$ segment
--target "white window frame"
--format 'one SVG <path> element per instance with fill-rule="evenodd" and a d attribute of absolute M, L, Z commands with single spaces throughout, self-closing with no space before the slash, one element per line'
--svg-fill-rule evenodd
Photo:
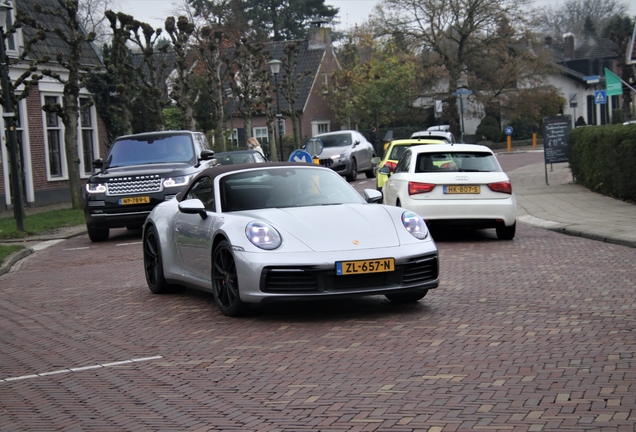
<path fill-rule="evenodd" d="M 90 161 L 90 165 L 86 168 L 84 158 L 84 131 L 90 131 L 93 160 L 99 158 L 99 150 L 97 130 L 97 118 L 95 106 L 93 103 L 88 107 L 91 125 L 84 125 L 82 117 L 82 100 L 86 100 L 89 104 L 91 102 L 91 98 L 85 95 L 81 95 L 79 103 L 80 109 L 80 113 L 78 117 L 78 154 L 80 157 L 80 178 L 89 178 L 93 173 L 92 160 Z"/>
<path fill-rule="evenodd" d="M 328 84 L 329 86 L 328 74 L 326 73 L 322 73 L 321 75 L 322 89 L 322 93 L 324 94 L 328 94 Z"/>
<path fill-rule="evenodd" d="M 261 126 L 259 127 L 253 127 L 252 130 L 252 136 L 256 138 L 262 146 L 264 144 L 269 144 L 269 132 L 267 126 Z"/>
<path fill-rule="evenodd" d="M 59 181 L 68 180 L 68 175 L 65 152 L 64 139 L 64 126 L 60 117 L 59 117 L 54 113 L 48 113 L 42 110 L 42 117 L 44 133 L 45 152 L 46 164 L 46 173 L 47 181 Z M 60 175 L 52 175 L 51 170 L 50 152 L 49 131 L 51 130 L 58 130 L 58 134 L 60 158 Z M 41 106 L 45 105 L 48 98 L 52 97 L 56 98 L 57 103 L 61 103 L 62 94 L 41 93 Z M 57 125 L 49 127 L 47 120 L 47 115 L 54 115 L 57 120 Z"/>
<path fill-rule="evenodd" d="M 319 135 L 317 134 L 329 132 L 331 131 L 330 126 L 330 120 L 312 120 L 311 122 L 312 136 Z"/>
<path fill-rule="evenodd" d="M 21 28 L 18 28 L 15 33 L 7 37 L 5 46 L 6 48 L 5 55 L 13 57 L 17 57 L 22 50 L 23 46 L 22 39 L 22 33 Z M 13 8 L 9 10 L 6 21 L 3 25 L 5 30 L 10 28 L 16 20 L 16 9 L 14 5 Z M 11 3 L 13 2 L 9 2 L 9 6 L 12 6 Z"/>
<path fill-rule="evenodd" d="M 235 147 L 239 146 L 238 145 L 238 130 L 237 128 L 233 128 L 230 137 L 230 143 Z"/>

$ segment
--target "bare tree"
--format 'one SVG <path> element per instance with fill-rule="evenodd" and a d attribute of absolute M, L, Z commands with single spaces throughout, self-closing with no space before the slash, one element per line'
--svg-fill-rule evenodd
<path fill-rule="evenodd" d="M 188 55 L 190 46 L 190 41 L 195 29 L 195 25 L 184 16 L 180 16 L 175 24 L 175 17 L 167 17 L 165 23 L 165 28 L 172 42 L 175 55 L 175 73 L 172 82 L 172 88 L 170 92 L 170 96 L 176 103 L 182 112 L 186 129 L 195 130 L 196 126 L 193 114 L 196 97 L 191 94 L 190 80 L 194 75 L 193 61 L 192 57 Z"/>
<path fill-rule="evenodd" d="M 94 42 L 100 50 L 110 39 L 111 34 L 109 30 L 109 24 L 105 12 L 111 9 L 118 8 L 118 0 L 80 0 L 78 3 L 78 19 L 82 27 L 86 32 L 95 34 Z"/>
<path fill-rule="evenodd" d="M 551 36 L 557 41 L 561 41 L 564 33 L 573 33 L 578 37 L 582 37 L 586 35 L 586 19 L 588 22 L 588 30 L 591 23 L 598 33 L 603 30 L 614 16 L 627 14 L 628 6 L 619 0 L 566 0 L 562 3 L 558 3 L 553 6 L 548 6 L 538 11 L 535 20 L 535 26 L 542 32 L 547 35 Z"/>
<path fill-rule="evenodd" d="M 296 147 L 300 147 L 300 135 L 298 121 L 298 114 L 295 108 L 295 103 L 299 96 L 299 90 L 302 79 L 312 73 L 309 69 L 296 74 L 296 68 L 298 61 L 299 50 L 298 49 L 299 41 L 294 42 L 285 44 L 283 51 L 282 67 L 284 74 L 280 87 L 281 93 L 288 102 L 289 108 L 289 114 L 292 124 L 294 143 Z"/>

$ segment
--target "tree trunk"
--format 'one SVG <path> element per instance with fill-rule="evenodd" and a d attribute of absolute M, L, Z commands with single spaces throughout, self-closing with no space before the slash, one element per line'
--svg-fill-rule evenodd
<path fill-rule="evenodd" d="M 64 115 L 62 119 L 65 127 L 64 136 L 65 154 L 66 158 L 71 199 L 73 209 L 83 209 L 82 182 L 80 176 L 80 161 L 78 149 L 78 115 L 79 111 L 78 102 L 78 91 L 69 90 L 65 89 L 63 97 L 63 105 Z"/>

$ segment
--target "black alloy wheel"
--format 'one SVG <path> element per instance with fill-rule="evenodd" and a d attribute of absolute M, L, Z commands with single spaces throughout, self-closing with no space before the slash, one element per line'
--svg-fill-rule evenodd
<path fill-rule="evenodd" d="M 146 232 L 143 241 L 143 249 L 144 267 L 146 279 L 150 291 L 156 294 L 161 294 L 169 292 L 171 290 L 171 286 L 165 280 L 164 276 L 161 252 L 160 247 L 160 243 L 157 232 L 154 226 L 150 226 Z"/>
<path fill-rule="evenodd" d="M 246 306 L 240 298 L 240 296 L 236 266 L 230 245 L 225 239 L 218 244 L 213 253 L 212 260 L 212 280 L 213 296 L 217 306 L 224 315 L 233 317 L 241 315 L 245 312 Z"/>
<path fill-rule="evenodd" d="M 357 178 L 358 173 L 357 172 L 357 163 L 355 159 L 356 158 L 352 158 L 351 163 L 351 170 L 350 172 L 346 177 L 348 181 L 355 181 Z"/>

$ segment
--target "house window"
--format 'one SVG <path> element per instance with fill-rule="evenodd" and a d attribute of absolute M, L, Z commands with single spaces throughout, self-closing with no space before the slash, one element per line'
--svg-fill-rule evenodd
<path fill-rule="evenodd" d="M 46 126 L 46 135 L 48 147 L 47 153 L 49 172 L 50 177 L 62 177 L 63 173 L 62 166 L 63 162 L 62 157 L 62 150 L 61 137 L 62 133 L 59 119 L 56 113 L 52 112 L 45 112 Z M 44 99 L 46 105 L 53 105 L 59 102 L 57 96 L 45 96 Z"/>
<path fill-rule="evenodd" d="M 588 95 L 587 98 L 587 124 L 590 125 L 596 125 L 597 123 L 596 106 L 594 95 Z"/>
<path fill-rule="evenodd" d="M 232 132 L 230 136 L 230 141 L 232 146 L 238 146 L 238 129 L 234 128 L 233 130 L 232 128 Z"/>
<path fill-rule="evenodd" d="M 321 75 L 322 81 L 322 88 L 323 94 L 327 94 L 328 92 L 328 83 L 329 85 L 328 78 L 328 74 L 324 73 Z"/>
<path fill-rule="evenodd" d="M 81 169 L 83 174 L 87 176 L 91 175 L 93 171 L 92 166 L 92 162 L 95 158 L 95 132 L 93 116 L 93 107 L 89 98 L 80 98 L 80 132 L 82 164 Z"/>
<path fill-rule="evenodd" d="M 5 33 L 6 35 L 6 43 L 7 51 L 16 51 L 16 33 L 12 34 Z M 4 29 L 10 29 L 13 24 L 13 16 L 15 9 L 11 9 L 7 14 L 6 18 L 6 22 L 4 24 Z"/>
<path fill-rule="evenodd" d="M 256 127 L 254 128 L 253 129 L 253 136 L 258 140 L 262 147 L 265 144 L 269 144 L 269 138 L 268 131 L 267 127 Z"/>
<path fill-rule="evenodd" d="M 322 133 L 330 132 L 330 121 L 328 120 L 312 120 L 311 124 L 312 132 L 312 136 Z"/>

